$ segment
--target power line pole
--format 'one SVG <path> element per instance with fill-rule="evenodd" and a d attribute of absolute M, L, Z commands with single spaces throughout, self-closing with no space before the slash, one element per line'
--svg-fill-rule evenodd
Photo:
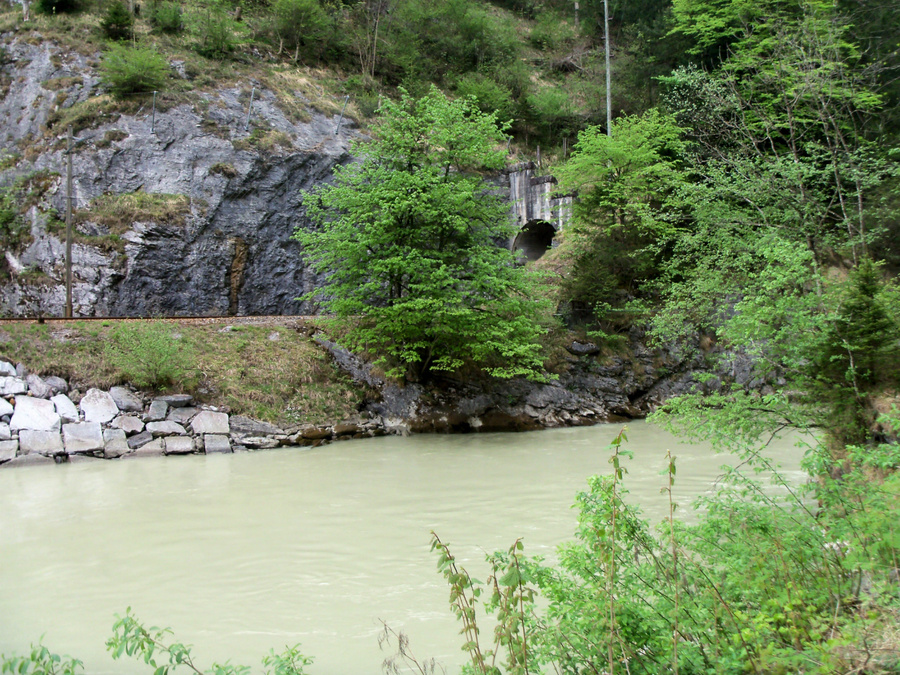
<path fill-rule="evenodd" d="M 609 28 L 609 21 L 608 0 L 604 0 L 604 25 L 605 47 L 606 92 L 607 131 L 607 135 L 611 137 L 612 133 L 611 79 L 610 66 L 610 51 Z"/>
<path fill-rule="evenodd" d="M 73 314 L 72 305 L 72 192 L 72 149 L 73 143 L 72 126 L 68 126 L 68 134 L 66 156 L 66 258 L 65 266 L 66 268 L 66 305 L 65 314 L 66 318 L 72 318 Z"/>

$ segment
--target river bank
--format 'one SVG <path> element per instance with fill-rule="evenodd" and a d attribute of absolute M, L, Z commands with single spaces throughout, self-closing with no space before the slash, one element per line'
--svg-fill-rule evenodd
<path fill-rule="evenodd" d="M 648 348 L 641 333 L 633 331 L 626 346 L 613 353 L 569 334 L 560 335 L 548 363 L 548 380 L 445 377 L 422 383 L 402 383 L 382 377 L 378 369 L 319 333 L 314 318 L 244 318 L 195 320 L 8 323 L 0 324 L 0 462 L 11 466 L 88 457 L 111 459 L 148 455 L 226 452 L 309 445 L 389 434 L 521 431 L 641 418 L 672 397 L 698 387 L 713 392 L 729 381 L 753 388 L 766 385 L 749 380 L 750 362 L 739 358 L 715 362 L 698 344 L 681 348 Z M 134 382 L 155 381 L 157 387 L 135 387 Z"/>

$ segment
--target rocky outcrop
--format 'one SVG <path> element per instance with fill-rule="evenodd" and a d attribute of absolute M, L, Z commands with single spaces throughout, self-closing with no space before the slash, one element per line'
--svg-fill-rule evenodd
<path fill-rule="evenodd" d="M 304 223 L 300 192 L 330 178 L 334 165 L 350 160 L 349 141 L 356 135 L 347 119 L 336 136 L 334 118 L 314 110 L 298 91 L 295 103 L 307 106 L 306 121 L 291 121 L 282 110 L 275 93 L 250 81 L 209 93 L 196 93 L 194 101 L 152 111 L 149 104 L 130 114 L 98 111 L 78 133 L 73 153 L 73 206 L 85 210 L 96 197 L 140 192 L 183 196 L 188 206 L 178 220 L 125 222 L 123 233 L 81 217 L 74 252 L 74 313 L 81 316 L 114 315 L 303 314 L 311 309 L 296 298 L 314 287 L 317 277 L 301 262 L 299 244 L 290 239 L 295 227 Z M 0 186 L 12 184 L 17 178 L 44 171 L 43 198 L 28 211 L 29 242 L 6 252 L 7 281 L 0 280 L 0 312 L 12 315 L 62 315 L 65 301 L 62 234 L 50 227 L 52 219 L 65 212 L 65 133 L 60 116 L 102 95 L 94 58 L 8 34 L 1 38 L 7 61 L 1 68 L 10 89 L 0 104 L 0 154 L 9 168 L 0 172 Z M 250 127 L 245 127 L 249 103 L 243 91 L 256 84 Z"/>
<path fill-rule="evenodd" d="M 754 390 L 771 391 L 769 383 L 751 378 L 753 360 L 741 355 L 709 354 L 699 344 L 651 349 L 646 346 L 646 335 L 634 328 L 629 336 L 628 356 L 600 357 L 596 345 L 573 341 L 568 350 L 571 354 L 557 379 L 546 381 L 483 379 L 464 381 L 442 378 L 427 385 L 413 384 L 400 385 L 378 376 L 367 363 L 329 340 L 318 336 L 317 342 L 332 354 L 337 364 L 354 379 L 380 392 L 380 399 L 365 404 L 365 412 L 381 420 L 385 430 L 390 433 L 494 431 L 521 431 L 555 427 L 587 425 L 621 419 L 642 418 L 673 397 L 694 391 L 711 392 L 731 383 Z"/>
<path fill-rule="evenodd" d="M 24 392 L 0 399 L 0 468 L 53 462 L 64 463 L 74 458 L 121 459 L 159 455 L 216 454 L 274 448 L 282 446 L 314 446 L 333 441 L 382 435 L 386 432 L 380 420 L 363 418 L 326 425 L 303 424 L 283 429 L 267 423 L 229 414 L 210 406 L 196 406 L 190 395 L 150 397 L 124 387 L 113 387 L 110 392 L 92 388 L 83 394 L 76 390 L 43 398 L 46 389 L 39 386 L 30 391 L 27 372 L 24 377 L 8 376 L 23 388 Z M 0 371 L 11 365 L 0 361 Z"/>

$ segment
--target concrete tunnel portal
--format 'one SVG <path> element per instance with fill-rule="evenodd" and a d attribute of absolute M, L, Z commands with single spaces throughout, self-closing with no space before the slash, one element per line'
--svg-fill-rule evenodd
<path fill-rule="evenodd" d="M 507 174 L 511 215 L 520 228 L 518 232 L 507 244 L 512 251 L 529 262 L 540 259 L 552 246 L 554 238 L 570 220 L 574 196 L 570 194 L 559 194 L 556 180 L 550 175 L 536 175 L 537 168 L 534 163 L 529 162 L 509 167 Z"/>

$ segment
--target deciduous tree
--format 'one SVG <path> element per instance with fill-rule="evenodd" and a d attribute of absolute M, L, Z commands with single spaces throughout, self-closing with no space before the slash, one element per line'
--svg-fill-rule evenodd
<path fill-rule="evenodd" d="M 438 370 L 451 371 L 472 362 L 494 376 L 541 376 L 540 317 L 546 306 L 539 298 L 536 275 L 518 264 L 510 252 L 500 245 L 512 234 L 508 207 L 476 171 L 504 166 L 503 134 L 499 129 L 495 115 L 482 113 L 472 99 L 449 100 L 435 88 L 418 101 L 405 94 L 400 102 L 382 101 L 373 142 L 359 149 L 366 154 L 360 162 L 335 170 L 334 183 L 305 194 L 306 213 L 317 226 L 314 230 L 297 229 L 295 235 L 317 271 L 327 273 L 326 285 L 316 296 L 349 332 L 345 338 L 351 348 L 372 352 L 392 375 L 421 379 Z"/>

